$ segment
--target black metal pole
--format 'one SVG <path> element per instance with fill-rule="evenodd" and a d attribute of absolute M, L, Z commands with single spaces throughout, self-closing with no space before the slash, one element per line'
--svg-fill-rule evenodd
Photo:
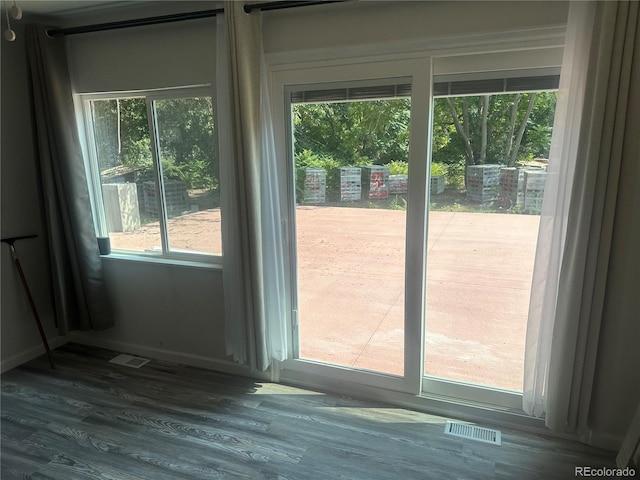
<path fill-rule="evenodd" d="M 277 1 L 257 3 L 245 4 L 243 8 L 245 13 L 249 14 L 255 10 L 267 11 L 308 6 L 335 3 L 343 3 L 349 1 L 355 1 L 353 0 L 283 0 L 281 1 Z"/>
<path fill-rule="evenodd" d="M 47 339 L 32 296 L 18 256 L 13 243 L 17 240 L 36 237 L 36 235 L 26 235 L 28 236 L 13 237 L 5 239 L 2 239 L 2 242 L 7 243 L 10 248 L 12 258 L 16 265 L 18 273 L 26 295 L 28 302 L 30 306 L 39 331 L 40 336 L 48 357 L 51 368 L 55 369 L 54 363 Z"/>

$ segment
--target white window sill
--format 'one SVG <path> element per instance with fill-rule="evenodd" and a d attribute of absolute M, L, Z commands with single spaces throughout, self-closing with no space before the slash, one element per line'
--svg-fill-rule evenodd
<path fill-rule="evenodd" d="M 103 255 L 100 257 L 109 262 L 114 261 L 136 262 L 152 264 L 177 266 L 179 267 L 200 268 L 216 270 L 222 271 L 222 257 L 208 257 L 201 260 L 191 260 L 153 255 L 147 255 L 140 253 L 131 253 L 125 252 L 113 251 L 108 255 Z"/>

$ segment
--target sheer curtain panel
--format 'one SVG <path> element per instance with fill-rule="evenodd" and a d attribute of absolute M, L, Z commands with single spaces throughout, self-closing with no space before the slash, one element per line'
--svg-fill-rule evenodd
<path fill-rule="evenodd" d="M 47 35 L 45 26 L 31 25 L 26 30 L 26 39 L 37 142 L 37 152 L 44 199 L 56 316 L 60 333 L 65 334 L 71 330 L 104 329 L 114 325 L 103 276 L 102 263 L 94 227 L 84 166 L 76 123 L 66 57 L 64 38 L 52 38 Z"/>
<path fill-rule="evenodd" d="M 551 342 L 556 314 L 556 305 L 560 271 L 566 236 L 571 193 L 578 155 L 579 134 L 583 110 L 591 37 L 595 12 L 595 3 L 585 2 L 572 4 L 570 9 L 552 139 L 540 223 L 533 277 L 526 338 L 523 395 L 523 408 L 528 414 L 538 417 L 544 417 L 546 413 L 546 400 Z"/>
<path fill-rule="evenodd" d="M 275 154 L 266 77 L 262 49 L 260 12 L 244 13 L 242 3 L 229 1 L 225 5 L 229 66 L 228 70 L 232 148 L 236 180 L 238 225 L 241 253 L 245 309 L 247 315 L 246 332 L 248 339 L 248 358 L 252 367 L 265 371 L 273 360 L 284 360 L 287 356 L 284 269 L 280 206 L 276 180 Z M 238 343 L 239 339 L 232 340 L 228 331 L 228 343 Z"/>
<path fill-rule="evenodd" d="M 566 234 L 557 285 L 557 296 L 551 292 L 543 299 L 556 307 L 544 312 L 537 333 L 534 324 L 530 325 L 528 341 L 537 342 L 537 358 L 527 357 L 528 367 L 534 366 L 534 396 L 525 395 L 525 409 L 546 417 L 546 425 L 553 430 L 589 435 L 591 401 L 597 390 L 593 383 L 604 358 L 602 333 L 615 316 L 624 311 L 629 321 L 620 325 L 630 335 L 638 335 L 631 313 L 637 317 L 638 295 L 613 295 L 609 286 L 621 279 L 633 277 L 638 268 L 637 244 L 631 245 L 628 240 L 640 238 L 640 222 L 636 210 L 630 207 L 631 193 L 637 185 L 640 151 L 637 132 L 640 106 L 638 67 L 638 1 L 615 2 L 573 2 L 570 8 L 568 42 L 580 38 L 579 32 L 591 32 L 590 39 L 583 37 L 588 62 L 582 99 L 578 98 L 583 104 L 579 124 L 569 130 L 569 144 L 577 145 L 568 212 L 566 218 Z M 614 411 L 620 407 L 619 399 L 611 394 L 607 405 L 600 404 L 598 408 Z M 626 252 L 629 263 L 620 262 L 618 257 Z M 614 383 L 630 382 L 622 375 Z M 550 347 L 548 353 L 539 347 L 543 343 Z M 573 160 L 561 156 L 560 162 Z M 617 299 L 616 306 L 611 305 L 613 297 Z M 531 387 L 525 383 L 525 393 Z M 631 381 L 638 383 L 637 375 Z"/>
<path fill-rule="evenodd" d="M 231 117 L 229 91 L 229 64 L 226 20 L 224 15 L 217 15 L 216 46 L 217 50 L 216 59 L 216 96 L 218 135 L 220 162 L 220 176 L 223 258 L 223 280 L 225 311 L 225 344 L 226 354 L 236 362 L 242 364 L 248 364 L 247 334 L 248 306 L 251 302 L 250 291 L 245 286 L 245 265 L 243 252 L 248 250 L 248 242 L 243 235 L 240 219 L 240 209 L 243 204 L 241 200 L 233 143 L 233 132 L 229 121 Z"/>

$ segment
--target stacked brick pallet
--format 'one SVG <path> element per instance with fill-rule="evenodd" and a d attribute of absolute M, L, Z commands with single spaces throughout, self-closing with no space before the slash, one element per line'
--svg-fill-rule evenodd
<path fill-rule="evenodd" d="M 472 201 L 484 204 L 494 201 L 498 199 L 498 195 L 500 179 L 500 165 L 494 164 L 486 164 L 482 165 L 472 165 L 467 167 L 467 195 Z"/>
<path fill-rule="evenodd" d="M 504 167 L 500 169 L 500 187 L 499 202 L 501 206 L 508 209 L 522 204 L 523 196 L 524 170 L 514 167 Z"/>
<path fill-rule="evenodd" d="M 389 194 L 406 194 L 408 190 L 408 175 L 404 174 L 398 174 L 396 175 L 389 175 L 388 182 L 388 188 Z"/>
<path fill-rule="evenodd" d="M 523 212 L 531 214 L 541 214 L 542 202 L 545 188 L 546 176 L 546 172 L 541 170 L 524 170 L 523 205 Z"/>
<path fill-rule="evenodd" d="M 303 196 L 302 203 L 309 204 L 324 204 L 326 200 L 326 172 L 324 169 L 312 168 L 303 168 L 299 173 L 302 177 L 303 188 L 302 191 Z"/>
<path fill-rule="evenodd" d="M 500 173 L 500 195 L 499 197 L 500 205 L 505 208 L 520 207 L 528 213 L 539 213 L 539 208 L 541 204 L 543 195 L 546 176 L 546 172 L 542 169 L 537 167 L 525 167 L 521 168 L 511 167 L 502 167 Z"/>
<path fill-rule="evenodd" d="M 340 201 L 346 202 L 351 201 L 358 201 L 361 199 L 362 191 L 362 187 L 361 168 L 357 167 L 339 167 L 340 195 Z"/>
<path fill-rule="evenodd" d="M 389 170 L 387 166 L 375 166 L 367 166 L 362 168 L 362 190 L 364 198 L 373 200 L 376 199 L 384 199 L 388 198 L 389 191 L 388 187 L 389 175 Z"/>
<path fill-rule="evenodd" d="M 444 192 L 445 188 L 445 176 L 441 175 L 431 176 L 430 187 L 430 194 L 439 194 Z"/>
<path fill-rule="evenodd" d="M 164 184 L 166 208 L 168 216 L 177 216 L 190 209 L 189 200 L 186 183 L 174 180 L 165 180 Z M 159 216 L 159 203 L 157 199 L 155 182 L 151 181 L 145 181 L 143 185 L 144 211 L 149 214 Z"/>

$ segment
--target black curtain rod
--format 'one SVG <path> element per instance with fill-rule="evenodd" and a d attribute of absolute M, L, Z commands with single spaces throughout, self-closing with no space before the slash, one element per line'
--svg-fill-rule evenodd
<path fill-rule="evenodd" d="M 220 13 L 224 12 L 223 8 L 199 11 L 144 18 L 127 20 L 98 24 L 59 29 L 49 30 L 47 32 L 50 36 L 79 34 L 103 31 L 134 27 L 155 25 L 159 24 L 213 17 Z"/>
<path fill-rule="evenodd" d="M 284 0 L 282 1 L 263 2 L 259 3 L 245 4 L 243 8 L 246 14 L 250 14 L 254 10 L 266 11 L 300 7 L 336 3 L 342 3 L 354 0 Z"/>
<path fill-rule="evenodd" d="M 80 34 L 134 27 L 146 26 L 190 20 L 200 19 L 213 17 L 224 12 L 223 8 L 216 9 L 174 14 L 136 19 L 119 21 L 75 27 L 47 30 L 49 36 Z M 278 1 L 248 4 L 244 5 L 243 9 L 248 14 L 255 10 L 265 11 L 333 3 L 340 3 L 353 0 L 298 0 L 290 1 L 286 0 L 284 1 Z"/>

